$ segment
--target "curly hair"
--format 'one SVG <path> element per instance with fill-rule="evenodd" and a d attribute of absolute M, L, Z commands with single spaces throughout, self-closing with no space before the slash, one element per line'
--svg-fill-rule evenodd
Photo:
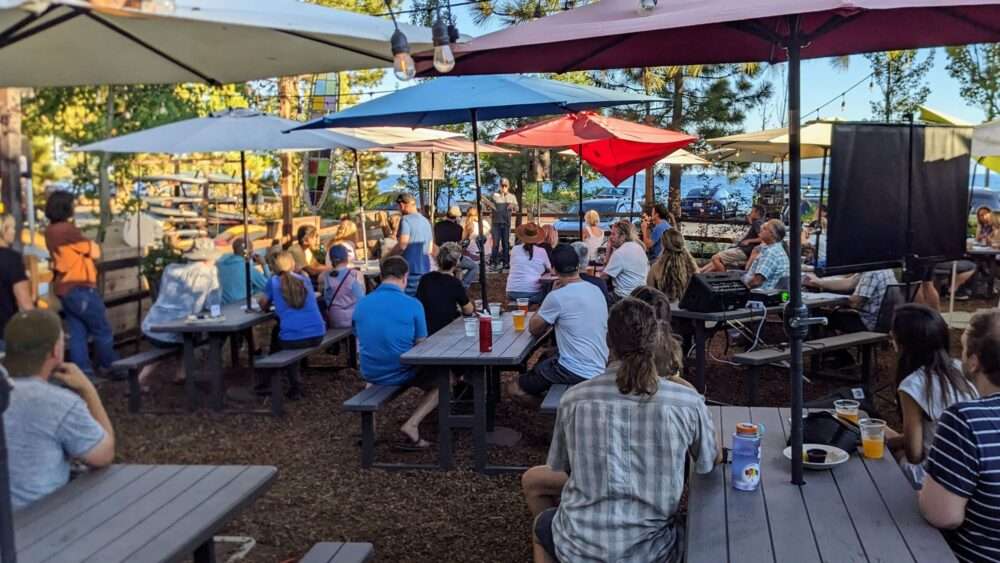
<path fill-rule="evenodd" d="M 971 319 L 965 334 L 965 352 L 967 357 L 975 357 L 979 365 L 979 371 L 994 385 L 1000 385 L 1000 310 L 996 309 L 977 312 Z"/>
<path fill-rule="evenodd" d="M 668 229 L 661 237 L 661 244 L 662 252 L 650 268 L 647 278 L 647 284 L 663 292 L 672 301 L 680 300 L 687 288 L 692 277 L 697 271 L 697 265 L 693 257 L 686 247 L 683 235 L 676 229 Z"/>

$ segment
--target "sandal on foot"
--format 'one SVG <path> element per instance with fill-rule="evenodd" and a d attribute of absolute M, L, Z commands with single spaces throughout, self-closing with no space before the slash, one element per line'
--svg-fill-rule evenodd
<path fill-rule="evenodd" d="M 430 448 L 431 443 L 419 437 L 415 440 L 405 433 L 401 431 L 400 434 L 402 440 L 395 445 L 395 448 L 402 451 L 410 451 L 408 452 L 422 451 Z"/>

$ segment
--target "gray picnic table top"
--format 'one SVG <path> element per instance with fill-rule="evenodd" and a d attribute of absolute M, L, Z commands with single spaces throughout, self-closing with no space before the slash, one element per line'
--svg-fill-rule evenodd
<path fill-rule="evenodd" d="M 270 312 L 254 311 L 243 311 L 244 302 L 227 304 L 222 306 L 222 319 L 209 319 L 194 321 L 181 320 L 152 326 L 151 330 L 158 332 L 185 333 L 230 333 L 242 331 L 273 318 L 274 314 Z"/>
<path fill-rule="evenodd" d="M 194 555 L 195 562 L 209 561 L 213 536 L 272 485 L 277 473 L 275 466 L 114 465 L 79 476 L 63 488 L 14 514 L 15 539 L 18 562 L 23 563 L 50 561 L 65 563 L 88 561 L 105 563 L 140 561 L 146 563 L 183 561 Z"/>
<path fill-rule="evenodd" d="M 767 427 L 762 440 L 761 485 L 755 492 L 736 491 L 730 484 L 729 465 L 720 465 L 707 475 L 690 474 L 689 485 L 686 550 L 688 563 L 713 562 L 767 561 L 805 563 L 826 561 L 849 562 L 891 562 L 948 563 L 956 560 L 940 532 L 925 522 L 919 513 L 916 493 L 910 486 L 889 451 L 882 460 L 868 460 L 855 453 L 849 461 L 830 470 L 805 472 L 806 485 L 799 487 L 790 483 L 790 463 L 782 454 L 789 431 L 789 410 L 770 407 L 710 407 L 717 434 L 729 448 L 737 422 L 751 421 Z"/>
<path fill-rule="evenodd" d="M 413 365 L 454 366 L 458 365 L 471 366 L 515 366 L 521 364 L 534 349 L 540 339 L 532 336 L 526 327 L 535 313 L 529 313 L 525 321 L 525 330 L 520 332 L 514 331 L 512 314 L 505 312 L 501 315 L 502 325 L 502 332 L 493 334 L 492 351 L 483 353 L 479 351 L 478 325 L 475 336 L 465 336 L 464 318 L 459 318 L 432 335 L 400 357 L 401 364 Z"/>

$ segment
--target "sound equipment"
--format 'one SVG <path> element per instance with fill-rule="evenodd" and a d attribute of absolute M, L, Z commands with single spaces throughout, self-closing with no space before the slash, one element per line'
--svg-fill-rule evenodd
<path fill-rule="evenodd" d="M 782 305 L 787 299 L 788 290 L 776 289 L 765 290 L 761 289 L 754 289 L 750 291 L 748 299 L 750 301 L 757 301 L 762 303 L 764 307 L 770 307 Z"/>
<path fill-rule="evenodd" d="M 748 299 L 749 290 L 741 279 L 741 272 L 727 272 L 700 273 L 693 276 L 679 304 L 680 308 L 690 311 L 706 313 L 726 311 L 744 307 Z"/>

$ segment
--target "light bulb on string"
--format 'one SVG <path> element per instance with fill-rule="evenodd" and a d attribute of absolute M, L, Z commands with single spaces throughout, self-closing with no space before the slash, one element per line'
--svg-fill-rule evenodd
<path fill-rule="evenodd" d="M 414 60 L 410 54 L 410 50 L 406 36 L 397 28 L 391 37 L 391 49 L 393 56 L 393 68 L 395 77 L 402 81 L 409 81 L 415 77 L 416 72 Z"/>
<path fill-rule="evenodd" d="M 842 96 L 841 107 L 840 106 L 841 112 L 844 112 L 846 109 L 846 97 L 844 96 Z"/>
<path fill-rule="evenodd" d="M 455 59 L 450 44 L 449 31 L 448 27 L 439 16 L 432 25 L 432 35 L 434 48 L 433 55 L 433 65 L 435 69 L 442 74 L 450 72 L 455 67 Z"/>
<path fill-rule="evenodd" d="M 639 0 L 638 9 L 638 13 L 641 15 L 650 15 L 657 6 L 657 0 Z"/>

